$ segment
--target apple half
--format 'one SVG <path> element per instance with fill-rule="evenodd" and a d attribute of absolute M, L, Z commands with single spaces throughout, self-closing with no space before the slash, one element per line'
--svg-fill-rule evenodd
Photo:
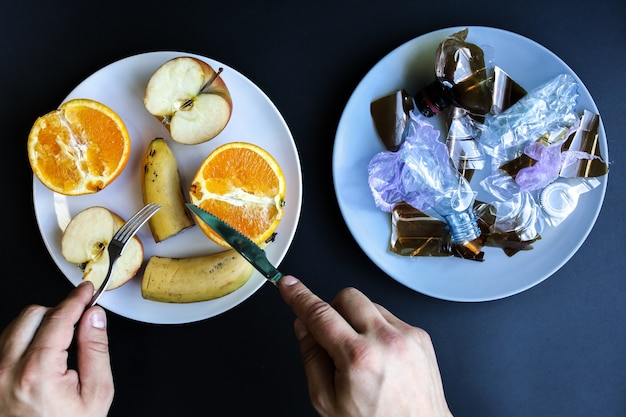
<path fill-rule="evenodd" d="M 95 288 L 99 287 L 108 272 L 109 262 L 108 245 L 116 231 L 125 223 L 121 217 L 107 208 L 99 206 L 94 206 L 82 210 L 72 218 L 63 233 L 61 241 L 61 254 L 68 262 L 79 265 L 83 272 L 83 280 L 91 281 Z M 120 287 L 134 277 L 142 265 L 144 256 L 143 244 L 136 235 L 127 243 L 121 256 L 115 263 L 110 282 L 107 287 L 107 291 Z"/>
<path fill-rule="evenodd" d="M 149 79 L 144 96 L 144 104 L 148 112 L 156 117 L 165 125 L 174 141 L 184 144 L 199 144 L 214 138 L 225 128 L 230 119 L 232 111 L 232 101 L 230 93 L 221 76 L 221 67 L 217 72 L 207 63 L 194 57 L 184 56 L 171 59 L 160 66 Z"/>

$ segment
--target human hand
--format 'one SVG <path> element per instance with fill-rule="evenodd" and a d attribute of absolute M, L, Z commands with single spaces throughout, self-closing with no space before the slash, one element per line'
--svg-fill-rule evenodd
<path fill-rule="evenodd" d="M 61 416 L 101 417 L 107 415 L 112 402 L 114 390 L 109 355 L 105 312 L 100 306 L 93 306 L 83 313 L 93 294 L 93 284 L 86 282 L 77 287 L 57 307 L 51 308 L 33 305 L 25 308 L 15 320 L 0 334 L 0 416 L 20 417 Z M 67 369 L 68 350 L 73 340 L 76 322 L 77 370 Z"/>
<path fill-rule="evenodd" d="M 447 405 L 435 353 L 430 337 L 426 331 L 403 322 L 381 306 L 373 303 L 364 295 L 353 287 L 342 290 L 331 304 L 324 302 L 293 276 L 285 276 L 278 282 L 281 295 L 297 316 L 294 327 L 301 348 L 311 401 L 316 410 L 324 417 L 351 417 L 408 416 L 435 417 L 452 416 Z"/>

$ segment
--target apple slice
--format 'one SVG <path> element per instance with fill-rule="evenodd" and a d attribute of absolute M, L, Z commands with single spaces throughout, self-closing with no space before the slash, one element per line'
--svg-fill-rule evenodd
<path fill-rule="evenodd" d="M 73 217 L 63 233 L 61 243 L 61 254 L 69 262 L 79 265 L 83 272 L 83 280 L 90 280 L 97 289 L 105 278 L 109 265 L 108 245 L 116 231 L 125 223 L 120 216 L 108 209 L 100 206 L 93 206 L 83 210 Z M 120 287 L 136 275 L 143 262 L 144 253 L 143 245 L 136 235 L 127 244 L 122 255 L 115 264 L 107 290 L 111 290 Z"/>
<path fill-rule="evenodd" d="M 144 104 L 149 113 L 157 117 L 168 129 L 173 140 L 183 144 L 197 144 L 205 142 L 217 136 L 229 122 L 232 111 L 232 102 L 229 90 L 220 75 L 221 67 L 217 72 L 207 63 L 199 59 L 188 56 L 184 56 L 171 59 L 160 66 L 153 74 L 148 82 L 144 98 Z"/>

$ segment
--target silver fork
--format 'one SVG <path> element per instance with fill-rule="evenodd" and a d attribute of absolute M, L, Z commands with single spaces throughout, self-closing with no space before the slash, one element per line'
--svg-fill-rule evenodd
<path fill-rule="evenodd" d="M 126 222 L 114 235 L 107 248 L 109 256 L 109 268 L 104 280 L 98 289 L 94 294 L 87 308 L 94 306 L 100 297 L 106 289 L 111 277 L 114 264 L 122 254 L 127 243 L 137 232 L 162 206 L 153 203 L 149 203 L 130 218 Z"/>

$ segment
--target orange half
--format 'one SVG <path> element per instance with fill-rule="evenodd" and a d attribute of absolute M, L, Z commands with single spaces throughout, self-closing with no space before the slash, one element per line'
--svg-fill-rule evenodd
<path fill-rule="evenodd" d="M 64 195 L 79 195 L 95 193 L 103 189 L 118 177 L 128 162 L 131 146 L 130 138 L 124 122 L 113 110 L 101 103 L 88 99 L 75 99 L 62 104 L 59 108 L 37 119 L 30 131 L 27 144 L 28 156 L 34 175 L 47 187 L 51 190 Z"/>
<path fill-rule="evenodd" d="M 283 216 L 283 212 L 286 184 L 282 170 L 272 155 L 257 145 L 244 142 L 232 142 L 223 145 L 212 151 L 199 167 L 190 187 L 190 202 L 222 219 L 259 245 L 271 237 Z M 204 234 L 221 246 L 230 246 L 208 226 L 199 219 L 198 224 Z"/>

